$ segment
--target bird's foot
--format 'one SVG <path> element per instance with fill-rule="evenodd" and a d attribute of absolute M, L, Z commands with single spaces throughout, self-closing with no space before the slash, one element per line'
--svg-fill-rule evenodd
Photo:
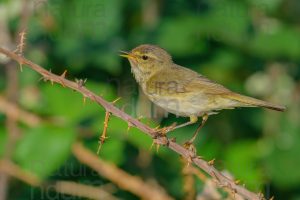
<path fill-rule="evenodd" d="M 176 128 L 176 123 L 174 123 L 171 125 L 166 127 L 160 128 L 159 127 L 159 126 L 154 129 L 155 134 L 164 135 L 165 135 L 169 132 L 173 130 L 174 130 L 175 126 Z"/>
<path fill-rule="evenodd" d="M 189 160 L 191 160 L 196 157 L 197 157 L 197 152 L 195 147 L 193 143 L 189 141 L 188 141 L 186 142 L 185 142 L 183 146 L 185 149 L 189 150 L 190 154 L 189 156 Z"/>
<path fill-rule="evenodd" d="M 167 133 L 173 129 L 176 125 L 177 124 L 173 124 L 170 126 L 162 128 L 156 127 L 154 130 L 153 142 L 152 143 L 150 148 L 151 150 L 154 145 L 156 146 L 156 150 L 158 151 L 160 146 L 162 145 L 164 146 L 168 146 L 169 142 L 168 138 L 166 136 Z"/>
<path fill-rule="evenodd" d="M 152 149 L 155 144 L 156 150 L 158 153 L 159 148 L 161 145 L 164 146 L 168 146 L 169 144 L 169 139 L 165 136 L 167 135 L 157 135 L 153 137 L 153 141 L 150 147 L 150 151 Z"/>

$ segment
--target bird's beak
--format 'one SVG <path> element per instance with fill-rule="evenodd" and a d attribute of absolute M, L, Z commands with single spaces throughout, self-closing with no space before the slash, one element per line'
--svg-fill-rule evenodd
<path fill-rule="evenodd" d="M 135 56 L 133 55 L 129 52 L 123 51 L 119 51 L 123 54 L 120 54 L 121 57 L 124 57 L 130 59 L 135 59 Z"/>

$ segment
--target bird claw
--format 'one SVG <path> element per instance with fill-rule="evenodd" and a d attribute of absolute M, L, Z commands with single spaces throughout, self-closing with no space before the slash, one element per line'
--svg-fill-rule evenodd
<path fill-rule="evenodd" d="M 160 129 L 158 127 L 153 130 L 155 130 L 154 132 L 153 141 L 150 148 L 151 150 L 155 144 L 156 146 L 156 151 L 158 152 L 160 146 L 163 145 L 163 146 L 167 146 L 169 145 L 169 141 L 167 137 L 166 136 L 167 133 L 169 129 L 169 127 L 165 127 Z"/>
<path fill-rule="evenodd" d="M 158 153 L 160 146 L 167 146 L 169 145 L 169 141 L 167 137 L 165 136 L 161 136 L 161 135 L 158 137 L 153 137 L 153 141 L 150 147 L 151 150 L 155 144 L 156 148 L 156 150 Z"/>
<path fill-rule="evenodd" d="M 165 135 L 169 132 L 173 130 L 174 130 L 175 126 L 176 128 L 176 123 L 174 123 L 171 125 L 166 127 L 160 128 L 159 127 L 159 126 L 154 129 L 154 130 L 156 134 Z"/>
<path fill-rule="evenodd" d="M 189 142 L 184 143 L 183 147 L 188 150 L 189 150 L 190 154 L 189 156 L 189 160 L 191 160 L 196 157 L 197 157 L 197 152 L 195 146 L 192 144 L 194 143 L 192 143 L 188 141 Z"/>

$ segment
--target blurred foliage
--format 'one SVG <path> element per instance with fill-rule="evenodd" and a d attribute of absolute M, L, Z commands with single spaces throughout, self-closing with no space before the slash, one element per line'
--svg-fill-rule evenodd
<path fill-rule="evenodd" d="M 288 106 L 288 112 L 282 113 L 247 108 L 225 111 L 211 117 L 199 136 L 196 145 L 199 154 L 208 160 L 215 158 L 218 169 L 227 169 L 246 186 L 256 191 L 264 191 L 267 195 L 275 195 L 277 199 L 300 199 L 300 174 L 299 170 L 300 138 L 299 78 L 300 74 L 300 42 L 299 17 L 300 3 L 296 0 L 198 0 L 186 1 L 182 0 L 152 1 L 91 0 L 51 1 L 36 0 L 31 2 L 32 14 L 27 32 L 26 56 L 55 73 L 60 74 L 67 68 L 69 79 L 87 78 L 87 87 L 109 101 L 122 97 L 117 105 L 131 115 L 138 117 L 137 105 L 140 100 L 137 86 L 130 72 L 129 63 L 118 55 L 120 50 L 128 50 L 142 43 L 153 43 L 167 49 L 173 56 L 175 62 L 197 71 L 235 91 Z M 78 176 L 74 177 L 60 172 L 61 169 L 75 170 L 81 165 L 77 162 L 72 162 L 71 145 L 76 140 L 81 140 L 96 153 L 98 146 L 98 136 L 102 133 L 105 110 L 89 100 L 84 104 L 82 95 L 68 89 L 40 81 L 37 73 L 25 68 L 20 75 L 21 87 L 19 93 L 19 102 L 23 108 L 48 120 L 35 129 L 20 123 L 22 135 L 17 144 L 13 158 L 21 167 L 34 173 L 44 179 L 71 180 L 78 181 Z M 177 155 L 161 147 L 159 154 L 149 150 L 152 140 L 132 127 L 127 133 L 127 123 L 112 116 L 108 130 L 109 138 L 102 148 L 100 156 L 129 172 L 147 179 L 155 178 L 171 195 L 178 199 L 183 198 L 181 169 L 182 165 Z M 16 33 L 19 22 L 20 1 L 11 0 L 0 2 L 0 12 L 9 28 L 9 34 L 13 37 Z M 155 127 L 160 121 L 164 125 L 187 120 L 170 115 L 164 119 L 159 118 L 153 119 L 147 114 L 143 122 Z M 17 184 L 12 186 L 11 191 L 22 191 L 17 194 L 11 194 L 11 199 L 26 199 L 33 191 L 29 186 Z M 188 139 L 195 129 L 196 125 L 177 130 L 169 134 L 181 143 Z M 7 130 L 5 126 L 5 115 L 0 114 L 0 155 L 3 155 L 7 139 Z M 82 174 L 81 181 L 99 185 L 107 182 L 100 176 Z M 0 87 L 1 95 L 5 94 L 5 69 L 0 67 Z M 119 190 L 116 195 L 123 199 L 133 199 L 131 194 Z M 200 193 L 203 185 L 197 181 L 197 189 Z M 34 198 L 40 198 L 34 188 Z"/>

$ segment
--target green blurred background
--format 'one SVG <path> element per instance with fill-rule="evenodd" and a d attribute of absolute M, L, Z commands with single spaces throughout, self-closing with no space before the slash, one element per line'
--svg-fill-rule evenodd
<path fill-rule="evenodd" d="M 196 142 L 197 152 L 207 160 L 216 158 L 216 167 L 221 170 L 225 169 L 253 191 L 261 191 L 268 197 L 274 196 L 278 199 L 300 199 L 300 81 L 300 1 L 296 0 L 161 0 L 130 1 L 126 0 L 48 0 L 28 1 L 32 12 L 28 24 L 25 56 L 56 74 L 61 74 L 68 69 L 67 79 L 87 78 L 86 87 L 110 101 L 122 96 L 116 105 L 134 117 L 147 116 L 142 121 L 154 127 L 158 124 L 169 125 L 174 122 L 182 123 L 188 120 L 171 115 L 167 118 L 156 117 L 152 118 L 148 108 L 152 106 L 144 100 L 130 71 L 129 62 L 119 56 L 119 50 L 129 50 L 143 43 L 156 44 L 164 48 L 173 55 L 173 59 L 176 63 L 190 68 L 238 92 L 287 106 L 288 110 L 284 114 L 257 108 L 247 108 L 223 111 L 219 114 L 210 117 Z M 19 122 L 21 136 L 13 147 L 12 160 L 24 169 L 30 171 L 45 181 L 68 180 L 102 186 L 110 181 L 96 175 L 88 167 L 85 174 L 73 175 L 83 167 L 71 153 L 71 146 L 77 139 L 96 153 L 98 146 L 98 137 L 102 133 L 105 110 L 89 100 L 83 105 L 81 95 L 63 87 L 39 81 L 40 75 L 25 67 L 19 74 L 18 104 L 24 109 L 37 115 L 46 121 L 33 128 Z M 177 199 L 182 199 L 184 195 L 182 187 L 182 164 L 178 155 L 165 148 L 161 148 L 159 153 L 149 150 L 152 140 L 134 128 L 127 133 L 127 123 L 112 116 L 107 133 L 109 138 L 102 148 L 99 156 L 132 174 L 142 177 L 147 180 L 155 179 L 172 196 Z M 12 38 L 16 37 L 20 19 L 21 1 L 1 0 L 0 5 L 1 23 L 7 25 L 6 33 L 1 29 L 2 40 L 0 46 L 6 46 L 5 34 Z M 8 199 L 41 199 L 41 191 L 13 179 L 9 188 Z M 8 137 L 5 114 L 0 112 L 0 156 L 4 155 Z M 197 125 L 177 130 L 169 134 L 181 144 L 190 138 Z M 6 96 L 7 80 L 6 68 L 1 63 L 0 72 L 0 96 Z M 113 194 L 122 199 L 138 199 L 133 194 L 120 189 Z M 197 192 L 201 193 L 203 186 L 202 181 L 196 181 Z M 61 195 L 60 199 L 73 199 Z M 11 50 L 17 47 L 7 45 Z"/>

